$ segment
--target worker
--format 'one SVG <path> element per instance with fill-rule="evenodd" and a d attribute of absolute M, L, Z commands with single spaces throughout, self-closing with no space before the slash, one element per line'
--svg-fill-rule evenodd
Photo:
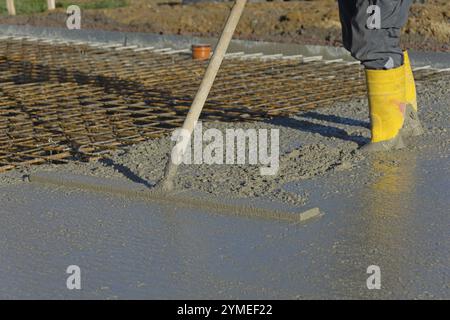
<path fill-rule="evenodd" d="M 403 137 L 420 135 L 423 131 L 418 116 L 416 94 L 416 90 L 408 53 L 401 50 L 400 43 L 400 36 L 401 28 L 406 24 L 412 0 L 338 0 L 344 45 L 351 54 L 364 65 L 366 74 L 371 124 L 371 142 L 363 147 L 366 151 L 380 151 L 403 148 L 404 144 Z"/>

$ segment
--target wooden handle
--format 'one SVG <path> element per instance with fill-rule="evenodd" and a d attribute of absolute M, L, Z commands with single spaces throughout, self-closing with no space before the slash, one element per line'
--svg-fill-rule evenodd
<path fill-rule="evenodd" d="M 190 132 L 194 129 L 210 91 L 227 50 L 237 25 L 241 16 L 247 0 L 236 0 L 236 1 L 231 11 L 218 43 L 214 51 L 197 93 L 191 106 L 188 114 L 182 127 Z"/>
<path fill-rule="evenodd" d="M 47 0 L 48 8 L 48 10 L 55 10 L 56 6 L 55 5 L 55 0 Z"/>
<path fill-rule="evenodd" d="M 241 16 L 247 1 L 248 0 L 236 0 L 230 13 L 226 23 L 203 78 L 186 118 L 183 124 L 182 129 L 185 135 L 181 142 L 176 145 L 172 153 L 172 157 L 169 161 L 166 167 L 163 188 L 169 190 L 173 188 L 173 184 L 172 180 L 176 174 L 177 169 L 177 165 L 173 163 L 173 159 L 181 159 L 186 150 L 190 138 L 200 116 L 202 110 L 218 72 L 223 60 L 233 35 Z"/>
<path fill-rule="evenodd" d="M 16 11 L 15 7 L 14 0 L 6 0 L 6 4 L 9 15 L 16 15 Z"/>

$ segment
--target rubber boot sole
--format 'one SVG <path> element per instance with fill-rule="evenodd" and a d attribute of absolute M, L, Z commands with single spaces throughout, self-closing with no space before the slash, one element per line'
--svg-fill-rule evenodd
<path fill-rule="evenodd" d="M 402 137 L 402 129 L 401 129 L 397 136 L 392 139 L 378 142 L 372 142 L 367 144 L 360 148 L 361 151 L 366 152 L 379 152 L 393 150 L 401 149 L 405 147 L 405 144 Z"/>

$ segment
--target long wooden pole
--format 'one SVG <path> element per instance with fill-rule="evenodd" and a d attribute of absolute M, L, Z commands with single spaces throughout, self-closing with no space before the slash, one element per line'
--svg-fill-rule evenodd
<path fill-rule="evenodd" d="M 183 136 L 182 143 L 177 143 L 174 148 L 165 169 L 165 173 L 160 185 L 164 191 L 169 191 L 173 189 L 173 181 L 177 171 L 181 158 L 185 152 L 194 129 L 210 91 L 216 77 L 233 35 L 246 4 L 247 0 L 236 0 L 234 5 L 230 13 L 217 45 L 214 51 L 202 81 L 198 90 L 185 120 L 182 127 Z"/>
<path fill-rule="evenodd" d="M 6 4 L 9 15 L 16 15 L 16 11 L 14 3 L 14 0 L 6 0 Z"/>
<path fill-rule="evenodd" d="M 55 0 L 47 0 L 48 8 L 48 10 L 55 10 L 56 6 L 55 4 Z"/>

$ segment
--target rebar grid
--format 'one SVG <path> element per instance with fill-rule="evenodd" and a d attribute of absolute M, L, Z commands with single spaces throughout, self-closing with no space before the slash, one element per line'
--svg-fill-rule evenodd
<path fill-rule="evenodd" d="M 206 61 L 194 61 L 187 55 L 168 49 L 152 49 L 56 42 L 25 38 L 7 38 L 0 41 L 0 172 L 20 166 L 50 162 L 64 162 L 77 159 L 86 160 L 100 157 L 114 149 L 157 137 L 182 124 L 206 67 Z M 330 106 L 335 102 L 365 96 L 365 83 L 363 69 L 357 64 L 309 59 L 266 56 L 240 55 L 228 55 L 225 60 L 210 94 L 202 115 L 203 120 L 237 121 L 262 120 L 275 116 L 285 116 L 313 108 Z M 419 81 L 449 74 L 431 69 L 422 69 L 415 73 Z"/>

